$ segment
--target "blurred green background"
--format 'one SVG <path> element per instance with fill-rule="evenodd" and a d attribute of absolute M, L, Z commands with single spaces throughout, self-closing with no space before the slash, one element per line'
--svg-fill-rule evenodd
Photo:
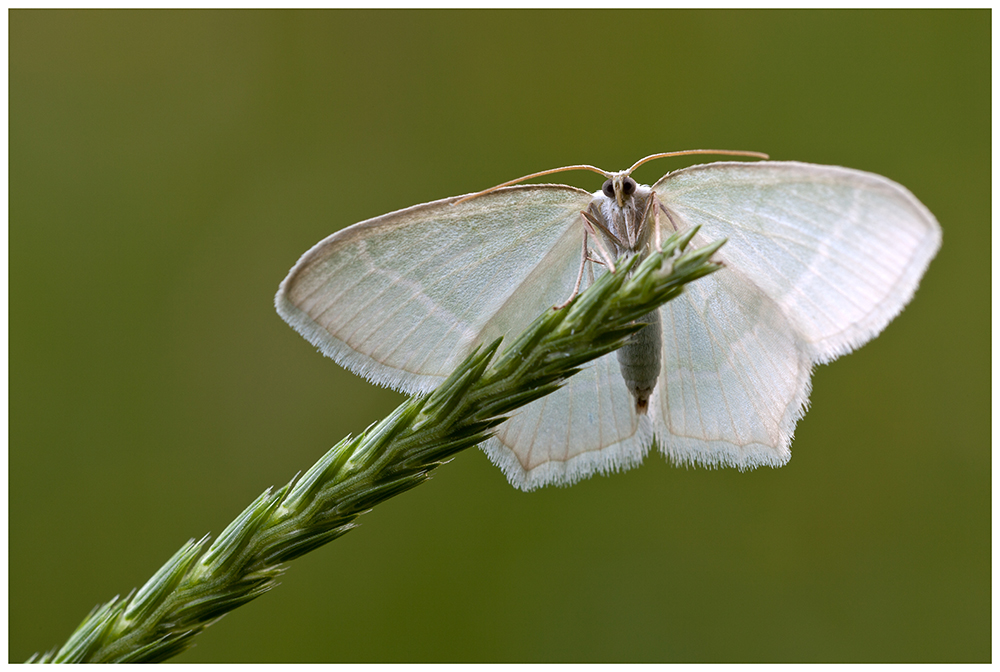
<path fill-rule="evenodd" d="M 323 11 L 14 11 L 9 14 L 9 242 L 10 248 L 9 655 L 14 661 L 61 643 L 94 605 L 140 585 L 188 538 L 218 532 L 264 488 L 285 483 L 342 437 L 382 418 L 403 399 L 339 369 L 283 323 L 271 306 L 279 282 L 301 253 L 336 229 L 401 207 L 480 189 L 544 168 L 582 162 L 617 171 L 648 153 L 702 147 L 762 150 L 770 156 L 870 170 L 903 183 L 937 215 L 945 240 L 912 304 L 870 345 L 814 373 L 811 411 L 799 423 L 788 466 L 746 473 L 672 468 L 657 453 L 632 472 L 527 494 L 514 490 L 478 449 L 461 454 L 426 483 L 367 514 L 358 530 L 292 564 L 280 588 L 209 627 L 180 661 L 990 661 L 990 258 L 991 14 L 985 11 Z M 672 160 L 645 165 L 635 175 L 645 184 L 692 161 Z M 581 172 L 560 178 L 594 191 L 602 178 Z"/>

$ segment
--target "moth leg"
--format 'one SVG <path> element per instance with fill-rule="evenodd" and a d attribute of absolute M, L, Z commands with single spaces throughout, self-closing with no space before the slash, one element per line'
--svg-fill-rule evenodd
<path fill-rule="evenodd" d="M 582 211 L 585 226 L 593 236 L 596 244 L 598 254 L 602 257 L 603 263 L 611 272 L 615 272 L 616 268 L 609 252 L 602 242 L 595 228 L 599 229 L 609 237 L 617 247 L 624 247 L 624 245 L 599 222 L 593 215 L 586 211 Z"/>
<path fill-rule="evenodd" d="M 669 227 L 673 233 L 678 233 L 681 229 L 676 219 L 675 220 L 676 215 L 670 211 L 670 209 L 665 206 L 661 203 L 659 203 L 659 208 L 666 216 L 669 223 Z"/>
<path fill-rule="evenodd" d="M 659 208 L 653 211 L 653 239 L 655 252 L 662 253 L 661 234 L 659 224 Z"/>
<path fill-rule="evenodd" d="M 668 208 L 664 206 L 662 202 L 657 201 L 660 210 L 666 215 L 669 222 L 671 230 L 675 233 L 680 230 L 680 228 L 675 221 L 673 215 Z"/>
<path fill-rule="evenodd" d="M 574 287 L 568 299 L 564 302 L 553 307 L 554 310 L 559 310 L 567 305 L 578 295 L 581 285 L 585 268 L 588 260 L 590 260 L 587 243 L 588 233 L 585 227 L 583 233 L 582 256 L 579 270 Z"/>
<path fill-rule="evenodd" d="M 582 282 L 584 270 L 588 261 L 606 266 L 613 273 L 616 269 L 612 257 L 602 242 L 598 230 L 609 238 L 617 246 L 622 247 L 621 241 L 615 236 L 600 222 L 598 217 L 588 211 L 581 211 L 584 227 L 584 236 L 580 269 L 572 292 L 568 299 L 564 302 L 553 307 L 557 310 L 566 306 L 578 295 Z M 591 256 L 588 246 L 588 239 L 592 235 L 597 248 L 598 258 Z M 593 269 L 591 268 L 588 277 L 593 284 Z"/>
<path fill-rule="evenodd" d="M 615 235 L 600 221 L 600 217 L 591 210 L 581 212 L 587 223 L 598 230 L 604 235 L 619 249 L 624 249 L 627 245 Z"/>
<path fill-rule="evenodd" d="M 658 217 L 658 209 L 653 208 L 654 201 L 659 202 L 655 194 L 650 194 L 643 211 L 641 218 L 642 225 L 645 226 L 649 218 L 651 209 L 653 211 L 654 229 L 654 238 L 655 250 L 662 253 Z"/>

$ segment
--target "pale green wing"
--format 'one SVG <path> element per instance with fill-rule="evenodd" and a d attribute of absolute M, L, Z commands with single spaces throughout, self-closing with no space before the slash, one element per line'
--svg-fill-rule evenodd
<path fill-rule="evenodd" d="M 734 163 L 722 162 L 683 169 L 665 176 L 652 187 L 664 205 L 682 221 L 681 229 L 701 224 L 704 240 L 730 239 L 717 255 L 727 266 L 736 269 L 777 304 L 805 342 L 814 363 L 827 362 L 854 349 L 877 335 L 911 298 L 923 273 L 940 245 L 941 230 L 932 214 L 906 188 L 879 175 L 844 168 L 791 162 Z"/>
<path fill-rule="evenodd" d="M 941 240 L 937 221 L 905 188 L 880 176 L 842 168 L 778 162 L 774 163 L 718 163 L 684 169 L 666 176 L 652 187 L 671 216 L 660 224 L 685 230 L 700 224 L 695 246 L 728 237 L 728 242 L 716 255 L 726 268 L 685 288 L 685 294 L 663 307 L 664 347 L 661 374 L 649 408 L 661 449 L 675 462 L 746 467 L 784 464 L 790 457 L 789 446 L 795 425 L 807 404 L 812 364 L 832 360 L 874 337 L 907 304 Z"/>
<path fill-rule="evenodd" d="M 686 286 L 683 294 L 661 308 L 664 349 L 659 380 L 650 401 L 650 415 L 660 448 L 676 464 L 696 464 L 750 468 L 763 465 L 780 466 L 790 458 L 789 447 L 795 424 L 804 411 L 809 392 L 811 364 L 807 349 L 776 304 L 737 270 L 728 267 Z"/>
<path fill-rule="evenodd" d="M 593 197 L 585 191 L 560 185 L 530 185 L 505 188 L 456 204 L 457 197 L 420 205 L 362 222 L 333 234 L 305 253 L 281 284 L 275 300 L 278 313 L 305 338 L 344 367 L 379 384 L 414 393 L 433 389 L 478 345 L 523 330 L 544 310 L 569 298 L 579 267 L 584 234 L 580 214 Z"/>
<path fill-rule="evenodd" d="M 641 463 L 652 442 L 651 426 L 647 418 L 636 414 L 634 401 L 624 384 L 615 352 L 594 361 L 570 379 L 563 388 L 520 409 L 495 431 L 495 437 L 482 446 L 486 453 L 516 487 L 527 490 L 550 484 L 568 485 L 599 472 L 606 473 L 628 469 Z"/>

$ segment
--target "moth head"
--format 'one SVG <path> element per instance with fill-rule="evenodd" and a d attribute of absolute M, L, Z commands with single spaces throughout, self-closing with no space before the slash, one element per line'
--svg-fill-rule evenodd
<path fill-rule="evenodd" d="M 630 199 L 635 192 L 637 187 L 636 182 L 629 176 L 627 172 L 621 173 L 613 173 L 604 183 L 602 187 L 602 192 L 609 198 L 614 198 L 619 207 L 624 207 L 626 201 Z"/>

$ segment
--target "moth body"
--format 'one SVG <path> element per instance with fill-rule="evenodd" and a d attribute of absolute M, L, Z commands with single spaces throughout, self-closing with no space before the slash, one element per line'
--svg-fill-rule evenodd
<path fill-rule="evenodd" d="M 639 185 L 625 173 L 615 173 L 605 183 L 601 191 L 594 194 L 594 210 L 612 237 L 607 241 L 614 251 L 614 256 L 631 255 L 645 256 L 649 253 L 655 217 L 652 209 L 660 206 L 649 186 Z M 634 400 L 636 413 L 643 415 L 648 411 L 650 397 L 656 385 L 660 370 L 662 343 L 662 328 L 659 311 L 655 311 L 640 318 L 647 325 L 634 334 L 628 343 L 617 351 L 617 358 L 624 383 Z"/>

